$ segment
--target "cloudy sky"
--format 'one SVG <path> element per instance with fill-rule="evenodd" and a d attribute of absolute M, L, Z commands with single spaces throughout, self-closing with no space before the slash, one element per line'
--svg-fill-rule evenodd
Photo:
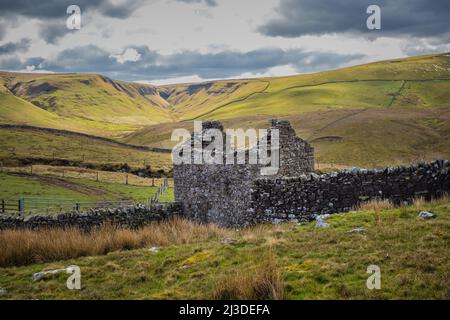
<path fill-rule="evenodd" d="M 307 73 L 384 59 L 438 52 L 450 52 L 450 0 L 224 0 L 0 0 L 0 70 L 39 72 L 78 72 L 101 73 L 116 79 L 147 82 L 156 84 L 198 81 L 209 79 L 273 76 Z M 67 7 L 76 3 L 81 9 L 81 30 L 70 30 L 66 27 Z M 367 30 L 367 6 L 375 4 L 381 8 L 381 30 Z"/>

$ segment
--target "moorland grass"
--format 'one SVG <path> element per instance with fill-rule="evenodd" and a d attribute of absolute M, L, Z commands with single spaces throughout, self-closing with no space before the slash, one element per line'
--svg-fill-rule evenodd
<path fill-rule="evenodd" d="M 317 229 L 313 223 L 302 224 L 260 225 L 240 230 L 227 230 L 196 225 L 186 222 L 170 227 L 164 223 L 152 226 L 151 239 L 142 249 L 124 250 L 134 244 L 138 235 L 130 235 L 126 230 L 123 239 L 123 249 L 101 255 L 68 259 L 53 257 L 56 261 L 0 269 L 0 286 L 7 290 L 0 298 L 55 299 L 152 299 L 273 298 L 282 297 L 289 299 L 450 299 L 449 251 L 450 205 L 448 198 L 424 202 L 418 201 L 412 205 L 393 208 L 380 208 L 378 219 L 372 209 L 333 215 L 328 220 L 331 228 Z M 33 283 L 30 276 L 35 272 L 66 267 L 74 264 L 80 266 L 82 273 L 82 290 L 67 290 L 65 283 L 67 276 L 63 274 L 46 277 Z M 366 288 L 367 267 L 374 264 L 381 268 L 381 290 L 370 290 Z M 427 210 L 437 214 L 437 219 L 423 220 L 416 217 L 421 210 Z M 355 228 L 366 229 L 367 234 L 352 234 L 347 232 Z M 156 253 L 148 250 L 149 246 L 159 246 L 160 251 Z M 269 249 L 273 254 L 273 259 L 266 259 Z M 274 288 L 282 288 L 275 291 L 283 294 L 271 294 Z"/>

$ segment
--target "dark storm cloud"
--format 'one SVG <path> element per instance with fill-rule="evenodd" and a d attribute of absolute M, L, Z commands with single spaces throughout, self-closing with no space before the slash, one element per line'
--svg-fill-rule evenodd
<path fill-rule="evenodd" d="M 120 4 L 115 4 L 108 0 L 48 0 L 44 1 L 28 0 L 0 0 L 0 16 L 17 15 L 41 19 L 46 18 L 51 18 L 66 17 L 66 10 L 69 5 L 76 4 L 83 10 L 89 10 L 93 9 L 98 10 L 102 15 L 119 18 L 126 18 L 143 3 L 143 0 L 130 0 L 124 1 Z"/>
<path fill-rule="evenodd" d="M 334 33 L 362 33 L 372 36 L 392 36 L 401 35 L 421 37 L 433 37 L 442 36 L 450 30 L 450 0 L 437 0 L 433 1 L 425 0 L 344 0 L 337 1 L 333 0 L 281 0 L 277 9 L 278 17 L 267 22 L 258 29 L 260 33 L 270 36 L 295 37 L 306 35 L 318 35 Z M 371 31 L 366 28 L 366 20 L 369 15 L 365 11 L 370 4 L 375 4 L 381 7 L 381 30 Z"/>
<path fill-rule="evenodd" d="M 17 70 L 21 70 L 24 68 L 24 64 L 19 58 L 15 57 L 8 57 L 4 58 L 0 58 L 0 69 L 3 70 L 9 70 L 13 71 Z"/>
<path fill-rule="evenodd" d="M 6 34 L 6 26 L 2 23 L 0 23 L 0 42 L 3 39 Z"/>
<path fill-rule="evenodd" d="M 246 72 L 255 73 L 260 73 L 277 66 L 290 65 L 300 72 L 317 71 L 337 67 L 354 60 L 363 58 L 363 55 L 342 55 L 330 53 L 305 52 L 301 50 L 262 49 L 246 52 L 225 51 L 218 53 L 207 53 L 203 54 L 191 51 L 187 51 L 168 55 L 162 55 L 155 51 L 150 50 L 145 46 L 138 46 L 132 47 L 141 55 L 137 61 L 127 61 L 120 63 L 116 56 L 94 45 L 88 45 L 64 50 L 57 55 L 55 59 L 42 61 L 37 60 L 34 64 L 29 60 L 15 67 L 19 70 L 31 65 L 38 66 L 42 69 L 57 72 L 93 72 L 105 74 L 111 77 L 126 80 L 151 80 L 196 75 L 205 78 L 221 78 L 237 76 Z"/>
<path fill-rule="evenodd" d="M 192 3 L 204 3 L 209 6 L 217 6 L 217 1 L 215 0 L 176 0 L 177 2 Z"/>
<path fill-rule="evenodd" d="M 48 43 L 52 44 L 56 44 L 60 38 L 69 33 L 74 31 L 70 30 L 66 28 L 65 20 L 60 19 L 62 20 L 58 20 L 50 21 L 44 23 L 40 23 L 39 30 L 39 36 L 43 39 Z"/>
<path fill-rule="evenodd" d="M 0 55 L 9 55 L 20 52 L 26 52 L 29 48 L 31 43 L 31 39 L 24 38 L 17 42 L 9 42 L 2 45 L 0 45 Z"/>
<path fill-rule="evenodd" d="M 5 32 L 9 22 L 13 21 L 19 17 L 35 18 L 40 20 L 39 35 L 48 43 L 55 44 L 62 37 L 71 31 L 65 27 L 65 22 L 68 16 L 66 12 L 68 5 L 75 4 L 80 7 L 82 12 L 94 10 L 102 15 L 109 17 L 123 19 L 128 17 L 144 3 L 144 0 L 124 0 L 119 4 L 115 4 L 110 0 L 48 0 L 44 1 L 28 0 L 0 0 L 0 18 L 4 18 L 6 22 L 0 25 L 0 41 Z"/>

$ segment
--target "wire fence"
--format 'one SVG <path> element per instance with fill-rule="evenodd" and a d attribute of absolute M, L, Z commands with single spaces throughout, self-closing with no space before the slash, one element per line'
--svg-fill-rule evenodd
<path fill-rule="evenodd" d="M 161 196 L 162 196 L 169 186 L 169 184 L 168 179 L 164 179 L 162 184 L 158 190 L 155 194 L 150 200 L 149 203 L 151 204 L 155 203 L 159 203 L 160 201 Z"/>
<path fill-rule="evenodd" d="M 107 200 L 91 201 L 78 201 L 73 199 L 63 198 L 50 198 L 28 197 L 24 197 L 17 199 L 0 199 L 0 213 L 5 214 L 17 214 L 21 215 L 28 214 L 49 214 L 71 212 L 80 212 L 87 211 L 91 209 L 108 208 L 124 208 L 134 206 L 137 204 L 132 200 L 115 200 L 111 201 Z"/>
<path fill-rule="evenodd" d="M 50 214 L 72 212 L 83 212 L 91 209 L 108 208 L 123 208 L 136 206 L 138 202 L 131 200 L 109 200 L 87 201 L 81 201 L 68 198 L 30 197 L 23 197 L 16 199 L 0 199 L 0 214 L 16 214 L 20 215 L 29 214 Z M 173 202 L 168 201 L 161 201 L 161 197 L 169 187 L 169 180 L 165 178 L 156 193 L 146 201 L 143 202 L 148 208 L 156 206 L 165 206 Z"/>
<path fill-rule="evenodd" d="M 155 178 L 141 177 L 137 175 L 127 173 L 103 171 L 83 168 L 63 167 L 58 167 L 46 165 L 29 165 L 31 166 L 11 167 L 0 167 L 0 172 L 7 173 L 19 173 L 50 176 L 62 178 L 68 178 L 85 179 L 100 182 L 116 183 L 121 184 L 135 186 L 139 186 L 160 187 L 166 178 Z M 169 187 L 173 187 L 173 179 L 168 178 Z"/>

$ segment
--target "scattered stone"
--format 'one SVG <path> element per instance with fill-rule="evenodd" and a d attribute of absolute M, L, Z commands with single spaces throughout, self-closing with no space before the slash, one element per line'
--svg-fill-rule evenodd
<path fill-rule="evenodd" d="M 7 292 L 8 291 L 4 288 L 0 288 L 0 294 L 6 294 Z"/>
<path fill-rule="evenodd" d="M 221 243 L 226 244 L 233 244 L 239 242 L 235 239 L 231 238 L 226 238 L 222 240 Z"/>
<path fill-rule="evenodd" d="M 187 264 L 185 265 L 180 266 L 179 265 L 178 270 L 182 270 L 187 269 L 191 266 Z"/>
<path fill-rule="evenodd" d="M 367 230 L 366 230 L 362 228 L 356 228 L 354 229 L 353 229 L 347 232 L 349 234 L 366 234 L 368 233 Z"/>
<path fill-rule="evenodd" d="M 160 252 L 160 248 L 156 247 L 153 247 L 148 250 L 153 253 L 157 253 Z"/>
<path fill-rule="evenodd" d="M 32 279 L 34 281 L 36 281 L 40 279 L 46 275 L 49 274 L 55 274 L 68 271 L 66 270 L 68 269 L 56 269 L 54 270 L 44 271 L 33 274 Z"/>
<path fill-rule="evenodd" d="M 420 218 L 424 220 L 433 219 L 437 217 L 437 215 L 433 213 L 426 211 L 421 211 L 418 216 Z"/>
<path fill-rule="evenodd" d="M 315 217 L 316 221 L 316 223 L 315 227 L 318 228 L 326 228 L 330 227 L 330 223 L 329 225 L 325 220 L 326 219 L 331 215 L 329 214 L 324 214 L 322 215 L 318 215 Z"/>
<path fill-rule="evenodd" d="M 331 226 L 326 222 L 323 220 L 317 220 L 316 223 L 315 227 L 318 228 L 327 228 Z"/>

